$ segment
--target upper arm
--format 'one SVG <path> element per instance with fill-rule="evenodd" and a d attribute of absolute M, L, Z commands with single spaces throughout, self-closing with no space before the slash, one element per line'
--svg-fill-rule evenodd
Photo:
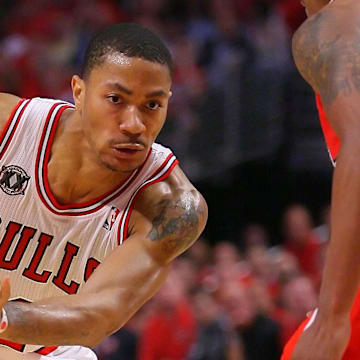
<path fill-rule="evenodd" d="M 144 246 L 154 259 L 160 263 L 168 263 L 187 249 L 196 241 L 202 232 L 206 224 L 207 218 L 207 206 L 203 197 L 187 180 L 179 167 L 173 171 L 169 181 L 158 184 L 153 188 L 148 188 L 141 201 L 135 205 L 134 213 L 132 216 L 131 229 L 132 235 L 140 234 L 144 242 Z"/>
<path fill-rule="evenodd" d="M 360 12 L 360 7 L 356 6 L 350 14 L 349 9 L 338 8 L 334 9 L 326 8 L 306 21 L 295 34 L 293 40 L 293 56 L 298 69 L 304 78 L 321 97 L 330 122 L 334 129 L 343 141 L 349 135 L 360 134 L 360 113 L 358 104 L 360 103 L 360 29 L 356 14 Z"/>
<path fill-rule="evenodd" d="M 132 214 L 129 228 L 131 233 L 127 240 L 110 254 L 96 270 L 82 289 L 81 293 L 97 294 L 99 299 L 95 301 L 97 311 L 105 315 L 103 321 L 110 322 L 109 328 L 114 331 L 127 321 L 160 287 L 166 279 L 170 262 L 194 243 L 204 229 L 207 218 L 207 209 L 205 201 L 199 192 L 187 183 L 182 187 L 184 176 L 179 168 L 175 168 L 167 181 L 156 184 L 147 188 L 137 200 Z"/>
<path fill-rule="evenodd" d="M 10 94 L 4 93 L 0 93 L 0 134 L 4 127 L 12 111 L 21 98 L 18 97 Z"/>

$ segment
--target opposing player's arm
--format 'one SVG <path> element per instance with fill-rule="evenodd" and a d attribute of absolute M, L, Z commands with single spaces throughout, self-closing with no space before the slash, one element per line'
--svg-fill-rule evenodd
<path fill-rule="evenodd" d="M 326 8 L 303 24 L 294 37 L 293 44 L 294 57 L 298 68 L 305 79 L 321 97 L 329 120 L 341 140 L 341 147 L 337 160 L 333 179 L 331 221 L 331 238 L 324 273 L 319 302 L 319 315 L 314 325 L 319 338 L 314 350 L 323 346 L 323 355 L 315 354 L 307 349 L 303 343 L 304 352 L 295 359 L 329 359 L 331 354 L 329 344 L 334 344 L 341 338 L 337 353 L 332 355 L 331 359 L 339 359 L 348 339 L 350 309 L 360 285 L 360 268 L 359 264 L 360 240 L 360 130 L 360 28 L 356 16 L 359 12 L 358 5 L 353 3 L 357 8 L 348 7 Z M 319 329 L 327 329 L 322 333 Z M 339 338 L 336 332 L 339 328 Z M 305 355 L 307 350 L 309 355 Z"/>
<path fill-rule="evenodd" d="M 12 111 L 20 99 L 19 97 L 9 94 L 0 92 L 0 134 L 4 127 Z"/>
<path fill-rule="evenodd" d="M 131 234 L 124 244 L 118 247 L 96 270 L 82 289 L 79 294 L 50 299 L 31 304 L 17 303 L 9 303 L 5 305 L 9 320 L 9 328 L 0 336 L 12 341 L 44 345 L 65 345 L 78 344 L 94 347 L 106 336 L 116 331 L 158 290 L 165 280 L 171 261 L 194 243 L 204 229 L 207 217 L 206 203 L 200 193 L 192 187 L 179 168 L 175 168 L 166 182 L 156 184 L 146 189 L 136 202 L 130 224 Z"/>

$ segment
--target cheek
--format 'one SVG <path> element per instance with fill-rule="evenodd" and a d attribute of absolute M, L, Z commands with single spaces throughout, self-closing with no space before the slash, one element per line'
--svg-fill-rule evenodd
<path fill-rule="evenodd" d="M 164 125 L 166 118 L 166 111 L 158 115 L 160 116 L 155 120 L 157 121 L 153 121 L 152 124 L 154 124 L 151 129 L 151 133 L 153 137 L 157 137 Z"/>
<path fill-rule="evenodd" d="M 103 122 L 104 116 L 101 112 L 101 107 L 97 106 L 97 104 L 93 101 L 87 104 L 89 105 L 83 108 L 82 125 L 85 135 L 91 142 L 92 146 L 97 146 L 95 145 L 103 142 L 104 134 L 103 135 L 104 129 Z"/>

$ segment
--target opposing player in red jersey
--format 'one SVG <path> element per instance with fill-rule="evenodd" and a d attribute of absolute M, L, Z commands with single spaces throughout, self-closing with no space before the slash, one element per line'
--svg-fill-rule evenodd
<path fill-rule="evenodd" d="M 319 298 L 319 307 L 308 320 L 304 322 L 285 348 L 282 360 L 339 360 L 360 359 L 360 297 L 358 293 L 360 282 L 360 109 L 360 2 L 356 0 L 302 0 L 309 17 L 293 37 L 293 54 L 298 69 L 304 78 L 312 87 L 316 93 L 323 129 L 335 167 L 332 194 L 331 223 L 331 239 L 328 251 Z"/>

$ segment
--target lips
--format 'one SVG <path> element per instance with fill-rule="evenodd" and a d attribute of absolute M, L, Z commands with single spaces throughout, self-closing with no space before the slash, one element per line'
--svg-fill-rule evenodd
<path fill-rule="evenodd" d="M 145 149 L 145 147 L 143 144 L 137 143 L 126 143 L 122 144 L 118 144 L 112 147 L 116 150 L 125 150 L 141 151 Z"/>
<path fill-rule="evenodd" d="M 112 149 L 114 156 L 119 160 L 133 160 L 133 159 L 138 157 L 138 153 L 139 155 L 144 149 L 145 151 L 145 147 L 143 144 L 135 143 L 126 143 L 122 144 L 118 144 L 113 146 Z"/>

